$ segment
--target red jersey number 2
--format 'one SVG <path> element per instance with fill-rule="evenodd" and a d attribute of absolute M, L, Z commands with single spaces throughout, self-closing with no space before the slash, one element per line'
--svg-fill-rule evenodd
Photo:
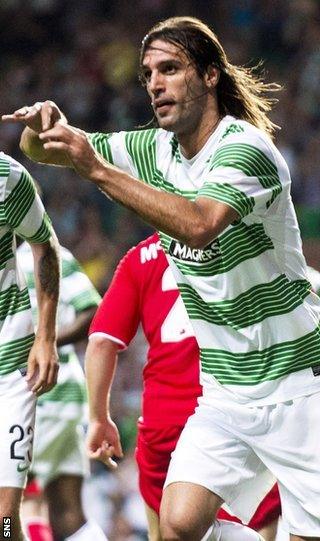
<path fill-rule="evenodd" d="M 161 327 L 161 340 L 163 343 L 174 342 L 179 342 L 189 337 L 193 337 L 194 333 L 181 296 L 179 295 L 167 315 Z M 178 289 L 170 267 L 167 267 L 162 276 L 162 291 L 164 292 Z"/>

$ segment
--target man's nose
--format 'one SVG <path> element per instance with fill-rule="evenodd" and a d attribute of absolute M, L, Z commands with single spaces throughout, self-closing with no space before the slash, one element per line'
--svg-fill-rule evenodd
<path fill-rule="evenodd" d="M 149 85 L 150 92 L 155 95 L 157 95 L 160 91 L 164 89 L 164 79 L 162 75 L 158 72 L 153 72 L 150 78 Z"/>

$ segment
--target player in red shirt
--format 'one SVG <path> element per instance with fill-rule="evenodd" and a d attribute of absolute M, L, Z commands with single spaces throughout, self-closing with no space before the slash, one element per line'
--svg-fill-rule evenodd
<path fill-rule="evenodd" d="M 99 423 L 95 419 L 106 419 L 105 402 L 106 387 L 110 390 L 113 374 L 116 367 L 118 349 L 126 349 L 136 332 L 140 322 L 149 345 L 147 362 L 143 370 L 143 381 L 142 416 L 139 420 L 136 456 L 139 472 L 139 487 L 146 506 L 149 528 L 150 540 L 155 541 L 160 539 L 158 519 L 162 490 L 172 452 L 188 417 L 193 413 L 202 390 L 199 384 L 199 358 L 198 347 L 187 315 L 157 233 L 130 250 L 120 262 L 110 286 L 91 324 L 89 343 L 86 356 L 86 370 L 88 377 L 90 412 L 91 419 L 87 443 L 89 454 L 92 458 L 99 458 L 101 450 L 107 445 L 110 452 L 109 466 L 115 466 L 110 455 L 123 456 L 117 428 L 108 414 L 105 423 Z M 251 528 L 261 531 L 267 541 L 274 539 L 276 523 L 281 511 L 278 491 L 275 487 L 260 505 L 250 523 Z M 98 370 L 99 380 L 105 383 L 99 388 L 91 386 L 90 371 Z M 231 518 L 226 512 L 221 511 L 220 518 Z"/>

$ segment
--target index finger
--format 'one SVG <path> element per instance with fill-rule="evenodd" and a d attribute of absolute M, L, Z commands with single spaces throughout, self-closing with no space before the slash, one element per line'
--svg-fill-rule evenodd
<path fill-rule="evenodd" d="M 46 131 L 51 128 L 54 124 L 52 120 L 53 114 L 53 108 L 50 102 L 44 102 L 42 105 L 40 110 L 42 122 L 42 127 L 43 131 Z"/>
<path fill-rule="evenodd" d="M 43 391 L 45 390 L 47 386 L 48 370 L 48 366 L 46 365 L 40 364 L 40 366 L 38 362 L 39 370 L 38 376 L 31 390 L 35 393 L 39 393 L 39 391 Z"/>
<path fill-rule="evenodd" d="M 111 469 L 115 469 L 119 466 L 115 460 L 114 461 L 107 451 L 104 450 L 100 448 L 95 451 L 92 451 L 88 450 L 88 457 L 91 459 L 99 460 Z"/>
<path fill-rule="evenodd" d="M 20 121 L 21 119 L 21 117 L 23 117 L 27 114 L 28 110 L 28 108 L 27 107 L 23 107 L 10 114 L 5 114 L 1 116 L 1 120 L 4 121 L 10 120 L 11 121 Z"/>

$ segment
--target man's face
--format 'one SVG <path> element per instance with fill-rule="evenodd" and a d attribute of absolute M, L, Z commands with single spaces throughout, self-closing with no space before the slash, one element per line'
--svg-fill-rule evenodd
<path fill-rule="evenodd" d="M 142 64 L 142 69 L 147 89 L 159 126 L 164 129 L 175 132 L 177 135 L 190 133 L 195 130 L 204 112 L 208 90 L 204 80 L 200 78 L 189 58 L 180 48 L 168 42 L 159 39 L 152 42 L 146 50 Z"/>

